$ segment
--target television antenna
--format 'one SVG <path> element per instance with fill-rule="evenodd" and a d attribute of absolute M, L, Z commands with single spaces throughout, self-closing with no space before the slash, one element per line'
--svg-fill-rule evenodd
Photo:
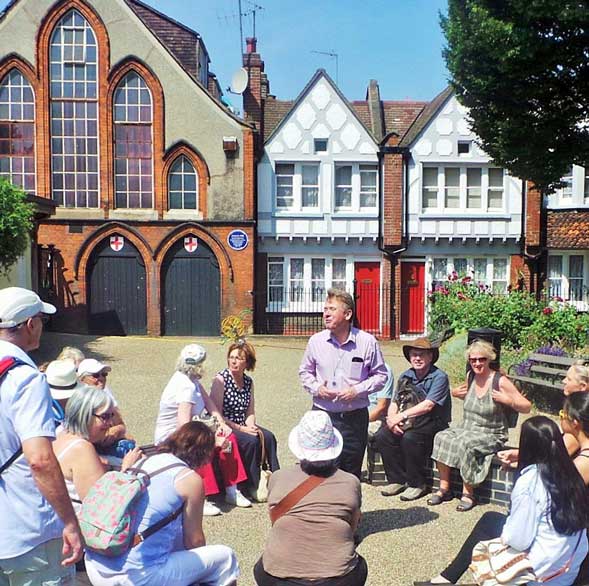
<path fill-rule="evenodd" d="M 324 51 L 312 50 L 311 53 L 322 55 L 334 58 L 335 62 L 336 72 L 335 79 L 336 77 L 336 84 L 339 88 L 339 56 L 334 50 L 328 51 Z"/>

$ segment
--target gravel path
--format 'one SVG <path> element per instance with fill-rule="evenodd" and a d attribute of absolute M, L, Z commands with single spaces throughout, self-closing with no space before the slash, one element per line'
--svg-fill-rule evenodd
<path fill-rule="evenodd" d="M 363 483 L 363 515 L 360 530 L 364 538 L 358 550 L 368 561 L 370 586 L 410 586 L 414 580 L 425 579 L 439 572 L 453 556 L 480 515 L 487 510 L 500 510 L 490 505 L 476 507 L 470 514 L 455 512 L 456 501 L 433 508 L 427 506 L 424 499 L 411 503 L 403 503 L 397 497 L 387 498 L 381 496 L 378 488 Z M 185 338 L 97 337 L 46 333 L 42 347 L 34 356 L 38 362 L 53 359 L 64 345 L 78 346 L 89 356 L 105 361 L 113 367 L 109 382 L 120 404 L 128 428 L 141 444 L 151 442 L 161 392 L 173 372 L 176 358 L 185 344 L 195 341 L 203 345 L 208 353 L 204 382 L 206 388 L 217 371 L 225 366 L 226 346 L 222 346 L 218 338 L 189 339 Z M 287 447 L 288 433 L 310 406 L 310 401 L 299 385 L 297 371 L 307 339 L 279 337 L 252 337 L 258 356 L 258 367 L 254 373 L 257 417 L 261 424 L 273 430 L 278 439 L 280 460 L 283 467 L 295 462 Z M 243 571 L 239 586 L 255 586 L 251 571 L 261 552 L 270 526 L 265 505 L 256 504 L 252 509 L 231 509 L 222 504 L 224 514 L 218 518 L 205 518 L 205 528 L 209 543 L 223 543 L 235 548 Z M 399 342 L 385 342 L 382 346 L 386 361 L 396 375 L 407 367 Z M 455 419 L 460 419 L 460 405 L 454 407 Z"/>

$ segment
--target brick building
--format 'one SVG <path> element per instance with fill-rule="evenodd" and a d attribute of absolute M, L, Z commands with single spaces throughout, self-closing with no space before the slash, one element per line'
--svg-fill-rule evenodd
<path fill-rule="evenodd" d="M 254 131 L 223 104 L 219 84 L 209 68 L 209 57 L 201 35 L 137 0 L 14 0 L 0 17 L 0 173 L 38 197 L 52 199 L 57 205 L 54 216 L 39 223 L 38 236 L 42 257 L 40 279 L 60 309 L 54 325 L 61 330 L 110 334 L 140 333 L 159 334 L 217 334 L 222 317 L 252 308 L 254 249 Z"/>

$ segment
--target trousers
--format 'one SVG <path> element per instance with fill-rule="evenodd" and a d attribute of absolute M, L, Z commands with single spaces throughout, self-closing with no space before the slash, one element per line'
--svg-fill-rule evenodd
<path fill-rule="evenodd" d="M 362 464 L 367 444 L 369 416 L 367 408 L 361 408 L 347 412 L 327 412 L 332 422 L 333 427 L 341 433 L 343 440 L 343 449 L 338 459 L 338 467 L 342 470 L 353 474 L 359 479 L 361 479 Z M 314 411 L 319 408 L 313 406 Z"/>
<path fill-rule="evenodd" d="M 410 429 L 401 435 L 396 435 L 384 424 L 375 436 L 375 441 L 378 451 L 380 452 L 386 476 L 389 483 L 406 484 L 411 487 L 422 488 L 425 484 L 424 470 L 427 458 L 431 456 L 433 445 L 433 438 L 435 434 L 445 428 L 448 424 L 437 418 L 434 418 L 415 429 Z"/>

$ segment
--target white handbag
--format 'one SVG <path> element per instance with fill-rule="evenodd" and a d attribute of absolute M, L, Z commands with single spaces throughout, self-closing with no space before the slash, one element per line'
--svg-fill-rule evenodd
<path fill-rule="evenodd" d="M 268 457 L 265 447 L 265 442 L 263 432 L 258 429 L 258 437 L 260 438 L 261 448 L 261 461 L 260 480 L 257 487 L 254 488 L 252 492 L 252 497 L 258 502 L 266 502 L 268 498 L 268 484 L 272 473 L 269 468 Z"/>

